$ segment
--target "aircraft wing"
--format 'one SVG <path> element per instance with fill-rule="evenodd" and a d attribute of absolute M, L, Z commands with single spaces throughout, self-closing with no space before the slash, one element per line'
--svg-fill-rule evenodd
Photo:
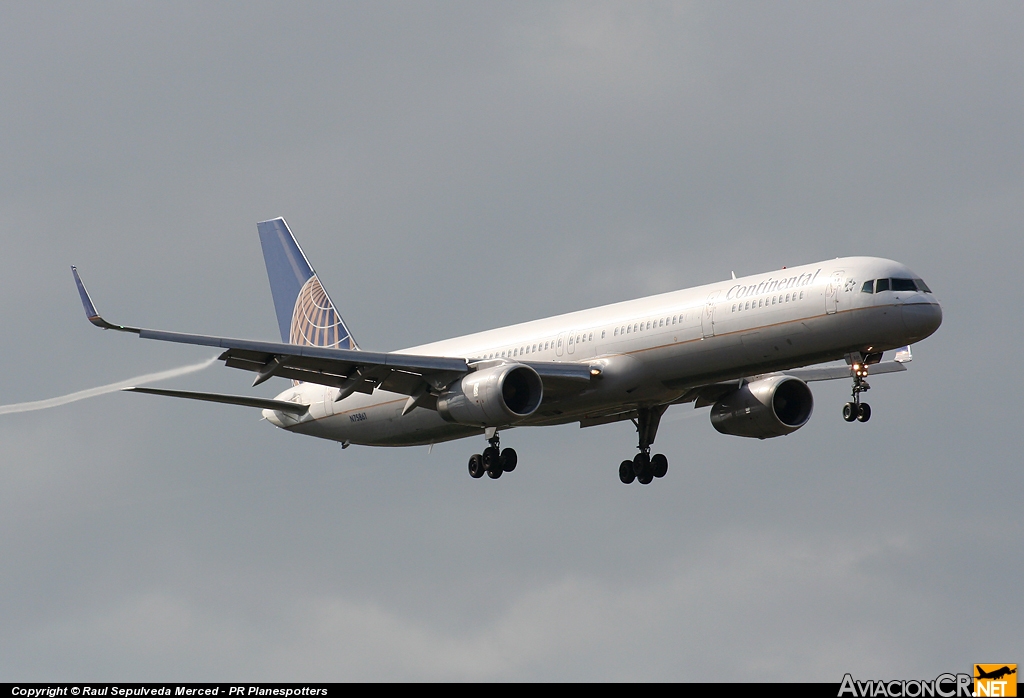
<path fill-rule="evenodd" d="M 106 321 L 97 311 L 76 268 L 71 267 L 88 320 L 97 327 L 137 334 L 140 338 L 222 348 L 224 352 L 218 357 L 229 367 L 251 371 L 257 374 L 254 387 L 274 376 L 339 388 L 338 401 L 355 392 L 371 393 L 377 388 L 421 399 L 429 389 L 442 390 L 455 380 L 476 369 L 464 358 L 376 352 L 258 341 L 173 332 L 118 325 Z M 592 377 L 590 365 L 555 362 L 524 362 L 539 373 L 544 385 L 563 392 L 569 384 L 579 391 Z"/>
<path fill-rule="evenodd" d="M 827 380 L 850 379 L 853 375 L 853 370 L 851 366 L 840 366 L 817 368 L 812 367 L 787 370 L 780 372 L 808 382 Z M 875 375 L 893 372 L 906 371 L 907 367 L 902 362 L 892 361 L 878 363 L 870 366 L 870 374 Z"/>
<path fill-rule="evenodd" d="M 855 373 L 852 365 L 839 365 L 790 369 L 751 377 L 747 381 L 774 375 L 787 375 L 808 382 L 831 380 L 851 379 Z M 691 388 L 677 400 L 676 404 L 694 402 L 696 408 L 704 407 L 713 404 L 722 397 L 737 388 L 738 383 L 735 379 Z M 909 346 L 898 351 L 896 360 L 874 363 L 869 366 L 871 376 L 887 373 L 906 371 L 909 353 Z"/>

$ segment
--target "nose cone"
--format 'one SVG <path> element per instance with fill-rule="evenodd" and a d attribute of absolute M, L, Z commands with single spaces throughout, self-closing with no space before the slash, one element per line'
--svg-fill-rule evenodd
<path fill-rule="evenodd" d="M 933 334 L 941 324 L 942 320 L 941 306 L 936 302 L 925 302 L 923 303 L 908 303 L 901 306 L 902 320 L 907 330 L 912 336 L 911 342 L 919 341 Z"/>

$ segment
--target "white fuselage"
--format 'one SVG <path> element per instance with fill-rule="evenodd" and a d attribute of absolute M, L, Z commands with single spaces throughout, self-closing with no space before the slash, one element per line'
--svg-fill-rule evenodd
<path fill-rule="evenodd" d="M 934 332 L 941 321 L 941 308 L 932 294 L 916 290 L 869 293 L 861 290 L 865 281 L 886 278 L 917 278 L 907 267 L 891 260 L 855 256 L 754 275 L 561 315 L 410 348 L 396 353 L 466 358 L 470 361 L 567 362 L 589 364 L 601 372 L 583 391 L 569 391 L 563 396 L 547 395 L 538 411 L 514 426 L 548 425 L 584 420 L 594 415 L 672 402 L 694 387 L 839 359 L 853 352 L 877 353 L 919 341 Z M 480 434 L 482 428 L 448 423 L 433 409 L 417 408 L 402 415 L 408 396 L 378 390 L 371 394 L 356 393 L 336 403 L 337 389 L 304 382 L 281 393 L 277 399 L 310 404 L 310 411 L 300 418 L 269 410 L 264 413 L 271 422 L 292 431 L 348 443 L 393 446 L 427 444 Z"/>

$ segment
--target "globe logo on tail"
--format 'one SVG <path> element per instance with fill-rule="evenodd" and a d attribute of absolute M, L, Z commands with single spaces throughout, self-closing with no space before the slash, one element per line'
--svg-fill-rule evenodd
<path fill-rule="evenodd" d="M 305 283 L 297 296 L 293 312 L 289 340 L 290 344 L 347 349 L 353 349 L 351 338 L 317 276 L 313 274 Z"/>

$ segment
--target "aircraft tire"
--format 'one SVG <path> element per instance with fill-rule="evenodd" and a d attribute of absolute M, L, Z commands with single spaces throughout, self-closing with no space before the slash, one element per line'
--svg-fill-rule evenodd
<path fill-rule="evenodd" d="M 847 402 L 843 408 L 843 417 L 846 422 L 854 422 L 858 417 L 858 411 L 857 404 L 852 402 Z"/>
<path fill-rule="evenodd" d="M 619 467 L 619 475 L 620 481 L 624 484 L 630 484 L 637 478 L 633 468 L 633 462 L 629 460 L 623 460 Z"/>
<path fill-rule="evenodd" d="M 500 462 L 498 449 L 490 445 L 489 447 L 485 448 L 482 454 L 482 463 L 485 470 L 490 470 L 498 467 Z"/>
<path fill-rule="evenodd" d="M 638 453 L 632 461 L 635 475 L 642 481 L 642 478 L 645 474 L 650 475 L 650 458 L 648 454 L 644 453 Z"/>
<path fill-rule="evenodd" d="M 662 454 L 656 454 L 651 459 L 651 471 L 654 477 L 661 478 L 667 474 L 668 468 L 668 462 L 667 457 Z"/>
<path fill-rule="evenodd" d="M 641 484 L 645 485 L 649 484 L 653 481 L 654 477 L 651 473 L 646 473 L 641 475 L 637 476 L 637 479 Z"/>
<path fill-rule="evenodd" d="M 856 419 L 861 422 L 866 422 L 870 419 L 871 415 L 871 409 L 869 404 L 865 403 L 860 403 L 859 407 L 857 412 Z"/>
<path fill-rule="evenodd" d="M 496 479 L 500 478 L 504 471 L 500 468 L 494 468 L 486 471 L 489 478 L 496 480 Z"/>
<path fill-rule="evenodd" d="M 475 454 L 470 457 L 468 467 L 470 476 L 476 479 L 482 477 L 485 471 L 483 464 L 481 454 Z"/>
<path fill-rule="evenodd" d="M 507 448 L 502 451 L 498 462 L 501 464 L 501 469 L 505 472 L 513 472 L 517 466 L 518 458 L 516 451 L 511 448 Z"/>

